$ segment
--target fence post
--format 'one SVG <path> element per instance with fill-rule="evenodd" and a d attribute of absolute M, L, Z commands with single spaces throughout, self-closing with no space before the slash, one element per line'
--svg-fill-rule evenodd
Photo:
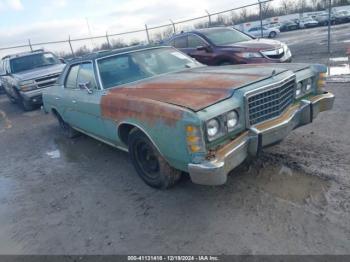
<path fill-rule="evenodd" d="M 210 28 L 212 23 L 211 20 L 211 15 L 206 9 L 205 11 L 207 14 L 208 16 L 209 26 Z"/>
<path fill-rule="evenodd" d="M 261 0 L 258 0 L 259 4 L 260 21 L 261 36 L 262 39 L 263 37 L 263 23 L 262 19 L 263 21 L 262 10 L 262 5 Z"/>
<path fill-rule="evenodd" d="M 106 37 L 108 48 L 111 48 L 111 46 L 108 35 L 108 31 L 106 31 Z"/>
<path fill-rule="evenodd" d="M 69 43 L 72 55 L 73 55 L 74 58 L 75 56 L 75 54 L 71 43 L 70 34 L 69 36 L 68 43 Z"/>
<path fill-rule="evenodd" d="M 33 51 L 32 45 L 30 39 L 28 39 L 28 43 L 31 51 Z"/>
<path fill-rule="evenodd" d="M 328 21 L 328 54 L 332 53 L 331 52 L 331 18 L 332 4 L 332 0 L 329 0 L 329 6 Z"/>
<path fill-rule="evenodd" d="M 169 19 L 173 27 L 173 31 L 175 35 L 176 34 L 176 30 L 175 23 L 170 19 Z"/>
<path fill-rule="evenodd" d="M 148 44 L 150 44 L 150 38 L 148 30 L 147 24 L 145 24 L 145 29 L 147 37 Z"/>

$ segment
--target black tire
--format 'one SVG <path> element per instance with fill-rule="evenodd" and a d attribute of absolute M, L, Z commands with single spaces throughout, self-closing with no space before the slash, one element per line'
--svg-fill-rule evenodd
<path fill-rule="evenodd" d="M 161 155 L 157 149 L 149 139 L 143 132 L 138 129 L 134 129 L 130 132 L 128 140 L 129 153 L 131 161 L 135 168 L 137 173 L 146 184 L 152 187 L 159 189 L 167 189 L 173 186 L 178 182 L 181 177 L 181 171 L 178 170 L 170 166 L 167 162 Z"/>
<path fill-rule="evenodd" d="M 220 61 L 218 65 L 220 66 L 231 65 L 233 64 L 229 61 L 221 61 L 221 63 Z"/>
<path fill-rule="evenodd" d="M 59 123 L 59 125 L 63 134 L 67 137 L 70 138 L 74 138 L 80 135 L 80 133 L 74 129 L 67 123 L 66 123 L 58 113 L 54 112 L 53 114 L 55 115 Z"/>
<path fill-rule="evenodd" d="M 31 103 L 26 101 L 20 96 L 19 95 L 18 102 L 18 103 L 23 110 L 26 111 L 30 111 L 34 109 L 34 107 Z"/>
<path fill-rule="evenodd" d="M 273 31 L 271 33 L 270 31 L 269 38 L 275 38 L 277 35 L 277 33 Z"/>
<path fill-rule="evenodd" d="M 16 103 L 16 99 L 14 98 L 9 94 L 5 91 L 4 92 L 8 98 L 11 103 L 15 104 Z"/>

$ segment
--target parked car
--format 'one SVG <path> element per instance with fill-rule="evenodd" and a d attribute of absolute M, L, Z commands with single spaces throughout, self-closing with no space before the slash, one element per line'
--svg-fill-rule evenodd
<path fill-rule="evenodd" d="M 53 114 L 57 119 L 64 133 L 70 137 L 82 132 L 108 144 L 129 152 L 130 158 L 138 174 L 148 185 L 158 188 L 168 188 L 176 183 L 183 172 L 188 172 L 193 182 L 206 185 L 220 185 L 226 182 L 228 173 L 249 156 L 256 156 L 262 148 L 276 143 L 284 139 L 293 129 L 313 122 L 319 113 L 333 107 L 334 95 L 323 90 L 327 68 L 321 65 L 295 64 L 280 64 L 240 65 L 220 67 L 209 67 L 203 65 L 172 47 L 153 47 L 147 48 L 135 47 L 113 51 L 96 53 L 70 62 L 55 86 L 48 89 L 43 94 L 44 110 Z"/>
<path fill-rule="evenodd" d="M 342 23 L 346 23 L 350 22 L 350 12 L 345 10 L 341 10 L 343 11 L 338 11 L 334 13 L 334 15 L 335 23 L 339 24 Z"/>
<path fill-rule="evenodd" d="M 245 64 L 248 63 L 271 63 L 290 62 L 292 58 L 292 55 L 287 45 L 278 41 L 267 39 L 256 39 L 240 31 L 229 28 L 208 28 L 180 34 L 174 36 L 165 42 L 165 44 L 170 45 L 193 57 L 200 62 L 209 65 Z"/>
<path fill-rule="evenodd" d="M 23 110 L 27 111 L 33 109 L 33 106 L 42 104 L 42 91 L 46 88 L 54 84 L 65 66 L 53 53 L 42 50 L 38 50 L 36 51 L 23 53 L 7 56 L 1 59 L 1 63 L 4 71 L 0 77 L 4 90 L 10 101 L 16 103 L 21 106 Z"/>
<path fill-rule="evenodd" d="M 273 38 L 277 37 L 280 33 L 280 30 L 276 28 L 269 28 L 265 26 L 262 27 L 263 35 L 263 37 L 266 38 Z M 254 27 L 250 28 L 247 32 L 248 34 L 253 36 L 254 37 L 261 37 L 261 26 L 257 26 L 259 27 Z"/>
<path fill-rule="evenodd" d="M 286 22 L 282 22 L 280 27 L 280 31 L 283 32 L 295 30 L 299 29 L 299 25 L 297 23 L 290 21 L 284 21 Z"/>
<path fill-rule="evenodd" d="M 264 25 L 265 27 L 270 28 L 274 28 L 280 30 L 281 24 L 282 23 L 276 22 L 272 22 L 272 23 Z"/>
<path fill-rule="evenodd" d="M 322 14 L 318 14 L 320 15 L 316 16 L 315 20 L 317 21 L 320 26 L 327 26 L 329 23 L 329 15 L 328 13 L 324 13 Z M 331 16 L 330 20 L 331 24 L 335 24 L 336 23 L 334 15 L 331 15 Z"/>
<path fill-rule="evenodd" d="M 301 19 L 299 22 L 299 28 L 310 28 L 319 26 L 319 25 L 318 21 L 317 21 L 310 17 L 308 17 Z"/>

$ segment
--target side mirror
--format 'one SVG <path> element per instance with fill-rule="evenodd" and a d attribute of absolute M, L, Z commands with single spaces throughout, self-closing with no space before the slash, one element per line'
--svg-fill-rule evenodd
<path fill-rule="evenodd" d="M 64 59 L 65 58 L 59 58 L 59 61 L 64 64 L 66 64 L 66 63 Z"/>
<path fill-rule="evenodd" d="M 199 46 L 195 49 L 198 51 L 204 51 L 209 53 L 212 52 L 212 48 L 209 46 Z"/>
<path fill-rule="evenodd" d="M 92 94 L 93 92 L 91 88 L 90 87 L 91 83 L 90 82 L 87 82 L 83 83 L 79 83 L 78 85 L 81 90 L 86 90 L 88 94 Z"/>

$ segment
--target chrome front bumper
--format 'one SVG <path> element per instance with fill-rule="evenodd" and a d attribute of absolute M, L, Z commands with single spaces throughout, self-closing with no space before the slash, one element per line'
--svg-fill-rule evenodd
<path fill-rule="evenodd" d="M 215 152 L 215 156 L 212 160 L 205 161 L 199 164 L 189 164 L 188 168 L 191 179 L 195 184 L 210 185 L 221 185 L 226 183 L 228 174 L 231 171 L 245 160 L 249 156 L 256 156 L 262 148 L 278 142 L 282 140 L 294 129 L 312 122 L 320 112 L 326 111 L 332 109 L 334 101 L 334 95 L 330 93 L 323 93 L 325 94 L 315 96 L 307 100 L 303 100 L 297 105 L 292 106 L 284 114 L 277 118 L 254 126 L 231 142 Z"/>

